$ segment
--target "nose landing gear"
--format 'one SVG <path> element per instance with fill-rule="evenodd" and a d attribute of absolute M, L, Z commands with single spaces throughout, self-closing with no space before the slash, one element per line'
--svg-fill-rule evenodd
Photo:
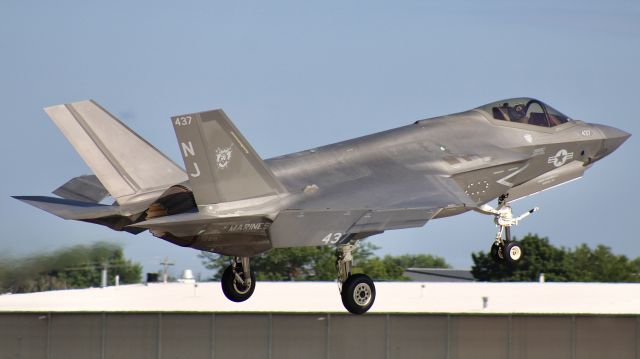
<path fill-rule="evenodd" d="M 511 208 L 506 200 L 506 196 L 501 196 L 498 205 L 498 209 L 495 209 L 490 206 L 485 204 L 478 209 L 482 213 L 489 214 L 494 216 L 494 222 L 498 228 L 495 238 L 490 251 L 492 258 L 497 262 L 505 262 L 509 264 L 515 264 L 521 260 L 524 253 L 521 245 L 517 242 L 511 240 L 511 227 L 517 225 L 520 221 L 539 210 L 538 206 L 532 209 L 515 218 L 513 216 Z"/>

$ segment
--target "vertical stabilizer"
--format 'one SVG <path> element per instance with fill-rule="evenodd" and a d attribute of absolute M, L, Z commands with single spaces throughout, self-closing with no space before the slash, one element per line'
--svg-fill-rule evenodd
<path fill-rule="evenodd" d="M 79 102 L 48 107 L 44 109 L 105 187 L 111 196 L 115 198 L 119 204 L 134 202 L 145 193 L 156 191 L 178 183 L 183 182 L 187 179 L 182 169 L 147 142 L 92 100 L 88 100 Z"/>
<path fill-rule="evenodd" d="M 196 201 L 200 205 L 234 201 L 282 193 L 286 190 L 275 177 L 271 171 L 221 109 L 205 112 L 176 116 L 172 118 L 173 124 L 189 178 Z"/>

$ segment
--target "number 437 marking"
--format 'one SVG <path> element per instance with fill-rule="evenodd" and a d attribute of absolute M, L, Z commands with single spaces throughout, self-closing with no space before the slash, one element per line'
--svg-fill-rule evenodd
<path fill-rule="evenodd" d="M 191 125 L 192 120 L 192 116 L 181 116 L 175 118 L 174 123 L 177 126 L 186 126 Z"/>
<path fill-rule="evenodd" d="M 335 244 L 339 242 L 343 235 L 342 233 L 338 232 L 334 233 L 328 233 L 321 241 L 326 244 Z"/>

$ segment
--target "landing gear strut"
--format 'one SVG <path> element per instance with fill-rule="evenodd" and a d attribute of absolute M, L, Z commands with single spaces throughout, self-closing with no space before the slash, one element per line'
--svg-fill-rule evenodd
<path fill-rule="evenodd" d="M 356 248 L 356 245 L 350 243 L 338 246 L 336 253 L 336 265 L 338 273 L 338 278 L 342 301 L 345 308 L 350 312 L 354 314 L 362 314 L 368 311 L 374 303 L 376 293 L 375 286 L 371 278 L 364 274 L 351 274 L 353 259 L 351 252 Z"/>
<path fill-rule="evenodd" d="M 494 221 L 498 229 L 496 234 L 494 243 L 492 244 L 490 252 L 493 259 L 497 262 L 505 262 L 509 264 L 515 264 L 521 260 L 523 256 L 523 249 L 519 243 L 511 240 L 511 227 L 517 225 L 520 221 L 539 210 L 538 206 L 532 209 L 519 216 L 514 218 L 512 212 L 511 208 L 506 200 L 507 197 L 504 195 L 499 198 L 498 207 L 499 208 L 495 209 L 487 205 L 480 206 L 479 211 L 486 214 L 490 214 L 494 216 Z"/>
<path fill-rule="evenodd" d="M 243 302 L 250 298 L 254 291 L 256 282 L 255 275 L 250 269 L 250 261 L 249 257 L 234 257 L 230 266 L 227 267 L 223 273 L 221 280 L 222 289 L 225 296 L 230 300 L 236 302 Z"/>

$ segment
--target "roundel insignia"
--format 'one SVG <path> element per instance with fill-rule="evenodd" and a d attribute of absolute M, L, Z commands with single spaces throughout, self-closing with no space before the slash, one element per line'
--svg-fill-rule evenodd
<path fill-rule="evenodd" d="M 555 167 L 559 167 L 565 164 L 565 163 L 573 158 L 574 154 L 573 152 L 569 152 L 565 149 L 560 149 L 555 155 L 548 158 L 548 162 L 549 164 L 553 164 Z"/>

